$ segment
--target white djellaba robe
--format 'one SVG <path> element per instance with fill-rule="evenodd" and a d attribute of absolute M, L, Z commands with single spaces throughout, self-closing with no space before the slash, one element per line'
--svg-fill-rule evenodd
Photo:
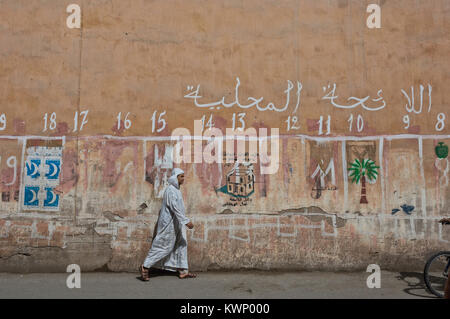
<path fill-rule="evenodd" d="M 186 230 L 185 225 L 191 221 L 185 215 L 185 208 L 177 177 L 180 174 L 184 173 L 180 168 L 174 168 L 172 175 L 168 180 L 169 184 L 164 192 L 162 206 L 160 210 L 157 225 L 156 235 L 153 240 L 152 245 L 143 264 L 144 268 L 157 268 L 172 271 L 177 271 L 177 269 L 188 269 Z"/>

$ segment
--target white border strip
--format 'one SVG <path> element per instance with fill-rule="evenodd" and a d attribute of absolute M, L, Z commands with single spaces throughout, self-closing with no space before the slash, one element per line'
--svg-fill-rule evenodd
<path fill-rule="evenodd" d="M 211 141 L 215 139 L 223 139 L 227 140 L 231 139 L 244 140 L 257 140 L 257 141 L 274 138 L 276 139 L 291 138 L 295 138 L 313 140 L 320 142 L 333 141 L 356 141 L 379 140 L 382 138 L 387 140 L 400 139 L 450 139 L 450 135 L 426 135 L 404 134 L 400 134 L 396 135 L 389 135 L 367 136 L 360 137 L 354 136 L 345 136 L 323 137 L 304 135 L 270 135 L 259 137 L 240 135 L 224 136 L 220 137 L 196 136 L 148 136 L 120 136 L 106 135 L 74 136 L 14 136 L 6 135 L 0 136 L 0 139 L 17 139 L 22 140 L 33 139 L 56 140 L 62 139 L 65 144 L 66 139 L 73 140 L 77 139 L 88 140 L 98 138 L 117 140 L 130 140 L 135 141 L 139 140 L 144 141 L 176 141 L 184 139 Z"/>

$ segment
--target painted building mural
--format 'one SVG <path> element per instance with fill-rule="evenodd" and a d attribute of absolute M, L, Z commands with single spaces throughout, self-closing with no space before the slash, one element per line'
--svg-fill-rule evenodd
<path fill-rule="evenodd" d="M 421 269 L 428 253 L 449 248 L 450 231 L 436 221 L 449 216 L 450 202 L 448 151 L 450 132 L 448 126 L 449 44 L 446 40 L 450 10 L 446 0 L 427 1 L 387 0 L 382 3 L 383 28 L 370 30 L 362 21 L 367 14 L 365 4 L 356 0 L 264 2 L 264 10 L 251 1 L 218 3 L 158 1 L 140 2 L 99 0 L 80 3 L 83 23 L 81 29 L 66 28 L 66 2 L 49 6 L 39 0 L 18 9 L 13 0 L 1 2 L 0 27 L 6 34 L 0 41 L 0 51 L 4 62 L 0 68 L 0 271 L 64 271 L 69 263 L 78 263 L 83 270 L 135 270 L 148 251 L 168 177 L 175 166 L 185 170 L 186 182 L 182 189 L 187 212 L 196 227 L 188 231 L 190 267 L 197 270 L 237 268 L 331 270 L 364 269 L 373 262 L 385 269 Z M 228 155 L 226 129 L 244 135 L 244 160 Z M 184 128 L 188 141 L 182 153 L 192 161 L 177 163 L 174 156 L 178 141 L 170 135 L 177 128 Z M 239 138 L 232 138 L 232 149 L 236 150 Z M 206 154 L 218 160 L 205 162 Z M 268 175 L 268 166 L 277 168 Z"/>

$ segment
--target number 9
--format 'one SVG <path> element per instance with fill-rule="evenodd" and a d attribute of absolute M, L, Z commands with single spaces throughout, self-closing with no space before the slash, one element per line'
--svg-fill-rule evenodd
<path fill-rule="evenodd" d="M 6 117 L 4 113 L 0 115 L 0 123 L 1 125 L 0 130 L 5 130 L 6 126 Z"/>
<path fill-rule="evenodd" d="M 403 118 L 403 122 L 408 125 L 407 126 L 403 128 L 408 129 L 410 125 L 410 120 L 408 115 L 405 115 Z"/>

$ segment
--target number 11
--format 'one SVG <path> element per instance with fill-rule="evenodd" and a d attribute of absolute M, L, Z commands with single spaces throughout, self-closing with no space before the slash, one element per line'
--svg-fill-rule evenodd
<path fill-rule="evenodd" d="M 319 125 L 319 135 L 323 135 L 323 116 L 320 116 L 320 120 L 318 121 Z M 327 131 L 326 135 L 329 135 L 330 133 L 330 125 L 331 117 L 332 116 L 328 115 L 327 124 Z"/>

